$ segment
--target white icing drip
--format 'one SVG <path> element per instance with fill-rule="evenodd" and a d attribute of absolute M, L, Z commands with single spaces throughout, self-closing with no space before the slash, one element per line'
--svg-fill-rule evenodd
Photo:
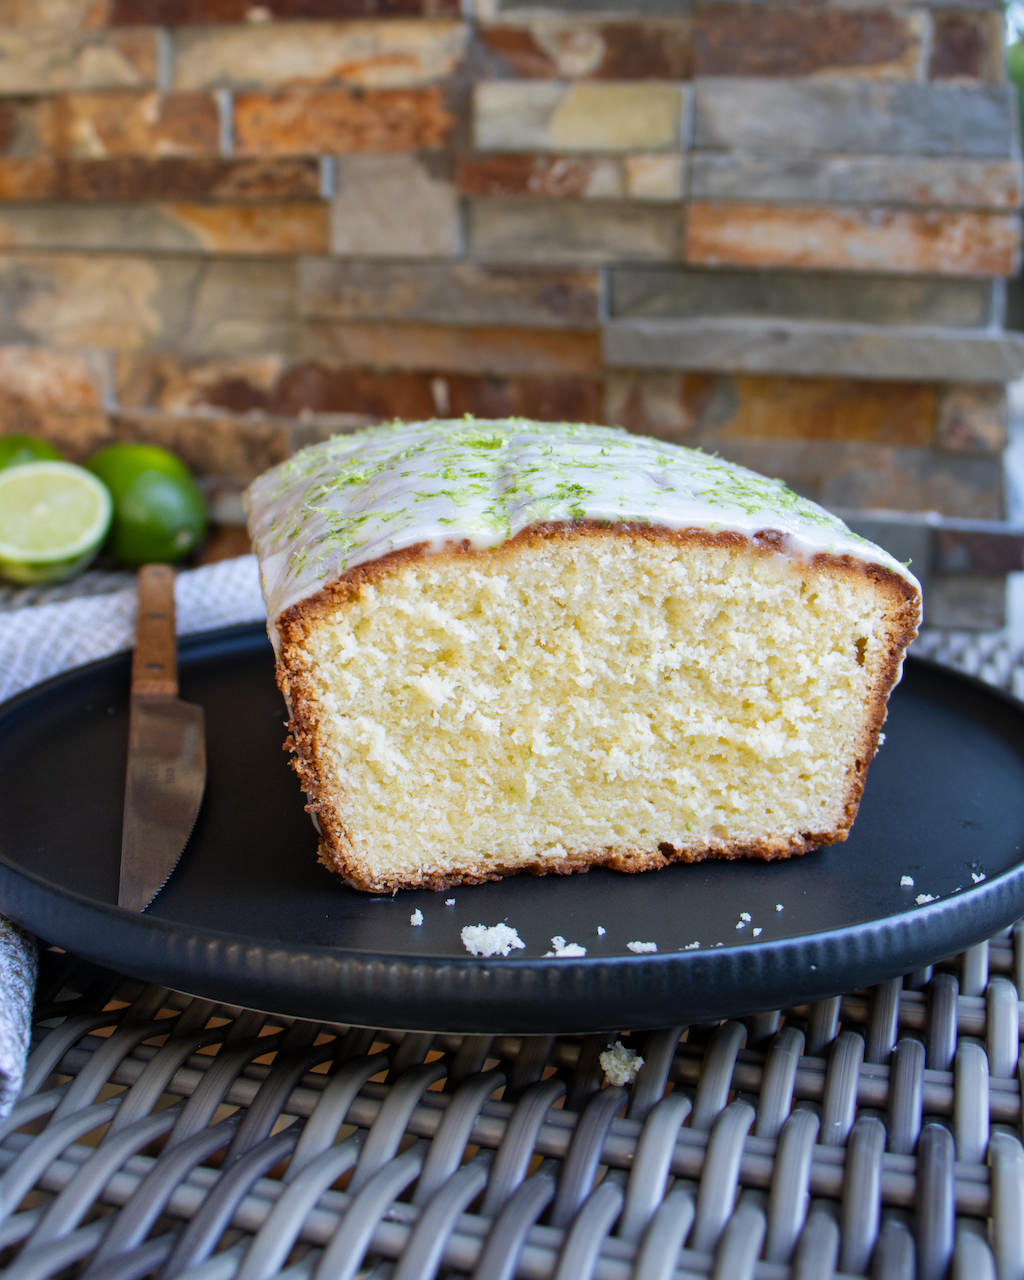
<path fill-rule="evenodd" d="M 885 551 L 851 532 L 839 519 L 776 481 L 704 453 L 607 427 L 536 423 L 519 419 L 480 421 L 469 419 L 387 425 L 337 437 L 303 450 L 255 480 L 247 495 L 251 533 L 259 558 L 272 638 L 279 614 L 357 565 L 420 543 L 433 550 L 466 540 L 476 549 L 496 546 L 529 526 L 550 521 L 640 522 L 675 530 L 694 528 L 752 534 L 767 529 L 783 535 L 785 553 L 805 557 L 822 551 L 883 565 L 916 585 L 914 575 Z"/>

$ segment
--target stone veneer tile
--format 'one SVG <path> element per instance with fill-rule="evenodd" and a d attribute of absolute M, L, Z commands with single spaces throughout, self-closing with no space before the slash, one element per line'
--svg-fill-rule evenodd
<path fill-rule="evenodd" d="M 961 11 L 986 11 L 1003 10 L 1005 0 L 890 0 L 884 8 L 899 11 L 908 9 L 915 11 L 923 10 L 940 11 L 952 10 Z M 808 8 L 830 8 L 851 11 L 877 12 L 880 7 L 879 0 L 805 0 Z M 768 7 L 799 4 L 803 0 L 745 0 L 750 8 L 759 12 Z M 719 7 L 735 8 L 738 0 L 694 0 L 696 7 L 710 12 Z"/>
<path fill-rule="evenodd" d="M 463 23 L 453 21 L 388 19 L 379 21 L 295 22 L 277 26 L 269 37 L 265 25 L 205 26 L 178 28 L 173 35 L 173 84 L 180 89 L 310 86 L 340 83 L 371 88 L 400 88 L 426 84 L 452 75 L 464 52 L 467 32 Z"/>
<path fill-rule="evenodd" d="M 623 164 L 625 169 L 627 194 L 633 198 L 644 200 L 677 200 L 684 195 L 686 187 L 686 177 L 682 154 L 633 153 L 624 157 Z"/>
<path fill-rule="evenodd" d="M 471 414 L 496 417 L 520 414 L 544 420 L 596 420 L 600 414 L 603 387 L 599 378 L 571 375 L 514 375 L 360 369 L 325 361 L 303 361 L 280 368 L 269 382 L 258 376 L 246 384 L 241 364 L 230 360 L 220 380 L 215 367 L 206 362 L 191 369 L 183 367 L 181 379 L 167 378 L 166 368 L 148 379 L 144 369 L 128 375 L 128 386 L 159 388 L 161 403 L 157 413 L 131 408 L 124 416 L 128 423 L 175 422 L 198 423 L 219 412 L 244 412 L 246 424 L 257 421 L 256 414 L 274 419 L 349 416 L 372 420 Z M 160 441 L 189 458 L 202 443 L 197 434 L 192 446 L 165 436 Z M 205 457 L 200 469 L 210 470 L 212 463 Z M 174 405 L 174 414 L 167 414 L 167 405 Z"/>
<path fill-rule="evenodd" d="M 325 204 L 292 202 L 283 204 L 90 204 L 78 206 L 72 215 L 63 204 L 0 206 L 0 246 L 7 248 L 74 249 L 151 252 L 197 252 L 245 255 L 325 252 L 328 244 L 328 209 Z"/>
<path fill-rule="evenodd" d="M 985 386 L 950 385 L 943 388 L 940 400 L 936 437 L 938 447 L 952 452 L 976 454 L 1000 454 L 1008 443 L 1008 410 L 1006 389 L 1003 385 Z"/>
<path fill-rule="evenodd" d="M 488 22 L 506 18 L 527 19 L 546 16 L 554 10 L 561 15 L 620 17 L 633 20 L 638 18 L 677 17 L 688 15 L 694 7 L 694 0 L 558 0 L 557 5 L 538 0 L 470 0 L 473 13 L 480 22 Z"/>
<path fill-rule="evenodd" d="M 219 148 L 219 119 L 216 101 L 212 95 L 197 93 L 135 93 L 123 91 L 65 94 L 58 99 L 62 132 L 61 153 L 76 157 L 143 156 L 153 157 L 173 155 L 216 154 Z"/>
<path fill-rule="evenodd" d="M 131 25 L 148 24 L 171 26 L 205 23 L 225 23 L 253 21 L 253 10 L 257 10 L 267 18 L 282 21 L 391 17 L 458 17 L 460 10 L 460 0 L 262 0 L 257 7 L 249 0 L 102 0 L 108 7 L 108 21 L 113 24 Z M 46 0 L 48 4 L 62 0 Z"/>
<path fill-rule="evenodd" d="M 56 347 L 138 350 L 153 346 L 210 354 L 290 349 L 295 337 L 295 262 L 282 259 L 211 259 L 165 255 L 30 253 L 0 254 L 0 344 L 43 343 Z"/>
<path fill-rule="evenodd" d="M 837 441 L 844 440 L 927 447 L 935 441 L 938 393 L 934 383 L 910 381 L 819 378 L 776 378 L 739 374 L 726 378 L 726 387 L 706 401 L 706 423 L 719 429 L 724 436 L 761 436 L 774 439 L 806 438 Z M 697 387 L 692 390 L 704 400 L 707 389 Z M 684 375 L 685 382 L 700 375 Z"/>
<path fill-rule="evenodd" d="M 658 81 L 562 83 L 558 82 L 486 81 L 473 86 L 474 145 L 481 150 L 538 151 L 653 151 L 679 147 L 686 86 Z"/>
<path fill-rule="evenodd" d="M 286 364 L 284 357 L 278 353 L 215 357 L 189 356 L 164 351 L 120 352 L 116 358 L 114 370 L 116 401 L 123 410 L 141 410 L 177 413 L 213 408 L 241 414 L 263 409 Z"/>
<path fill-rule="evenodd" d="M 82 463 L 94 452 L 113 439 L 108 413 L 102 409 L 83 409 L 55 408 L 10 400 L 0 395 L 0 434 L 27 434 L 41 437 L 56 446 L 68 461 Z"/>
<path fill-rule="evenodd" d="M 709 317 L 782 318 L 873 325 L 920 325 L 969 328 L 987 327 L 991 318 L 993 285 L 989 280 L 778 270 L 768 271 L 728 268 L 706 269 L 683 267 L 616 266 L 608 272 L 609 313 L 614 317 Z"/>
<path fill-rule="evenodd" d="M 456 185 L 461 194 L 473 196 L 531 196 L 550 199 L 573 198 L 613 198 L 626 196 L 626 174 L 620 157 L 587 155 L 540 155 L 529 153 L 500 152 L 491 154 L 461 155 L 456 160 Z"/>
<path fill-rule="evenodd" d="M 630 198 L 654 201 L 678 200 L 684 192 L 685 176 L 682 154 L 676 153 L 631 153 L 623 155 L 559 155 L 501 152 L 457 157 L 456 184 L 461 194 L 475 196 L 531 196 L 552 199 L 603 199 Z"/>
<path fill-rule="evenodd" d="M 974 522 L 944 522 L 932 530 L 933 565 L 938 571 L 953 574 L 1003 574 L 1019 572 L 1024 568 L 1024 557 L 1019 530 L 1012 525 L 997 531 L 978 527 Z"/>
<path fill-rule="evenodd" d="M 0 83 L 5 94 L 43 94 L 62 91 L 154 87 L 157 75 L 157 37 L 154 29 L 90 30 L 59 28 L 17 28 L 0 24 Z"/>
<path fill-rule="evenodd" d="M 278 157 L 224 158 L 216 156 L 117 156 L 102 158 L 60 158 L 50 155 L 0 156 L 0 201 L 80 201 L 113 203 L 198 200 L 234 203 L 256 203 L 290 201 L 313 201 L 321 199 L 321 161 L 315 157 Z"/>
<path fill-rule="evenodd" d="M 720 454 L 758 471 L 778 475 L 797 489 L 832 509 L 880 509 L 932 512 L 951 517 L 1002 519 L 1003 474 L 1000 459 L 946 455 L 933 449 L 855 441 L 824 441 L 761 439 L 730 437 L 721 441 Z M 718 450 L 717 433 L 699 434 L 694 443 L 705 449 Z"/>
<path fill-rule="evenodd" d="M 274 351 L 287 354 L 293 349 L 296 338 L 296 262 L 284 258 L 243 259 L 216 259 L 195 263 L 196 281 L 185 309 L 168 317 L 168 337 L 162 346 L 211 355 Z"/>
<path fill-rule="evenodd" d="M 99 353 L 54 350 L 47 347 L 16 346 L 0 346 L 0 417 L 8 421 L 13 406 L 28 407 L 34 410 L 64 412 L 101 409 L 104 403 L 104 359 Z"/>
<path fill-rule="evenodd" d="M 121 412 L 112 415 L 111 426 L 114 440 L 154 444 L 174 452 L 197 474 L 205 478 L 227 476 L 237 483 L 247 483 L 270 467 L 286 459 L 291 450 L 291 434 L 286 424 L 248 420 L 243 423 L 207 414 L 191 416 Z"/>
<path fill-rule="evenodd" d="M 468 209 L 468 249 L 471 256 L 481 260 L 512 262 L 597 263 L 650 260 L 673 261 L 681 257 L 682 211 L 678 206 L 607 201 L 597 202 L 510 200 L 473 200 Z"/>
<path fill-rule="evenodd" d="M 864 78 L 916 79 L 920 70 L 925 26 L 921 13 L 887 13 L 882 6 L 872 12 L 854 12 L 825 8 L 804 8 L 794 5 L 763 5 L 754 20 L 748 5 L 718 5 L 698 10 L 694 25 L 694 71 L 696 75 L 799 77 L 843 73 Z"/>
<path fill-rule="evenodd" d="M 684 442 L 693 428 L 693 410 L 682 394 L 684 374 L 675 371 L 619 369 L 611 368 L 606 371 L 602 421 L 627 428 L 638 433 Z"/>
<path fill-rule="evenodd" d="M 1005 516 L 1003 496 L 1005 490 L 1002 458 L 945 455 L 935 450 L 863 445 L 852 442 L 835 443 L 832 447 L 839 451 L 839 459 L 809 458 L 811 473 L 820 476 L 822 503 L 830 508 L 863 509 L 898 509 L 933 512 L 950 517 L 1002 520 Z M 876 450 L 883 456 L 872 456 Z"/>
<path fill-rule="evenodd" d="M 946 157 L 765 154 L 732 150 L 692 152 L 688 161 L 689 192 L 696 199 L 737 199 L 747 201 L 790 201 L 801 203 L 891 204 L 928 207 L 939 206 L 988 209 L 1016 209 L 1021 203 L 1021 160 L 1017 157 L 1004 160 L 975 160 L 952 156 Z"/>
<path fill-rule="evenodd" d="M 318 157 L 225 158 L 213 156 L 177 156 L 155 157 L 124 156 L 104 159 L 67 159 L 57 163 L 53 190 L 39 193 L 72 200 L 118 202 L 164 200 L 199 200 L 235 202 L 275 202 L 285 200 L 317 200 L 321 193 L 321 166 Z M 3 167 L 0 163 L 0 192 L 3 188 Z"/>
<path fill-rule="evenodd" d="M 1007 621 L 1007 581 L 1005 575 L 960 574 L 950 575 L 933 572 L 929 574 L 928 589 L 924 606 L 925 624 L 936 628 L 975 631 L 1003 629 Z"/>
<path fill-rule="evenodd" d="M 342 157 L 338 163 L 335 194 L 331 209 L 331 251 L 344 256 L 398 258 L 446 258 L 456 256 L 461 250 L 461 218 L 458 198 L 447 157 L 394 153 L 382 155 L 363 154 Z"/>
<path fill-rule="evenodd" d="M 109 0 L 3 0 L 2 19 L 5 28 L 42 28 L 72 30 L 96 28 L 107 24 L 110 14 Z"/>
<path fill-rule="evenodd" d="M 1011 158 L 1014 154 L 1014 92 L 1006 85 L 974 88 L 944 85 L 832 80 L 721 77 L 696 79 L 694 89 L 694 140 L 697 148 L 736 148 L 757 152 L 838 152 Z"/>
<path fill-rule="evenodd" d="M 441 372 L 516 374 L 599 374 L 602 367 L 600 335 L 596 332 L 568 330 L 556 331 L 510 326 L 422 324 L 308 321 L 302 332 L 302 352 L 305 357 L 326 360 L 338 366 L 388 368 Z"/>
<path fill-rule="evenodd" d="M 688 205 L 685 239 L 685 257 L 691 263 L 781 267 L 806 267 L 977 276 L 1010 276 L 1019 268 L 1020 223 L 1012 214 L 948 211 L 916 211 L 867 207 L 788 206 L 693 202 Z"/>
<path fill-rule="evenodd" d="M 45 154 L 52 154 L 59 146 L 59 125 L 57 100 L 52 98 L 0 98 L 0 157 L 35 158 Z"/>
<path fill-rule="evenodd" d="M 969 14 L 963 13 L 935 14 L 933 19 L 928 74 L 930 79 L 963 83 L 999 83 L 1004 76 L 1002 15 L 998 13 Z"/>
<path fill-rule="evenodd" d="M 0 201 L 23 200 L 41 200 L 56 197 L 58 189 L 58 163 L 50 156 L 24 157 L 0 157 Z"/>
<path fill-rule="evenodd" d="M 0 253 L 0 343 L 40 342 L 60 347 L 94 347 L 114 350 L 142 346 L 159 337 L 165 325 L 167 309 L 184 303 L 191 282 L 184 271 L 178 277 L 177 297 L 171 290 L 164 291 L 159 263 L 136 257 L 121 257 L 22 253 L 13 256 Z"/>
<path fill-rule="evenodd" d="M 445 386 L 447 406 L 444 411 L 456 417 L 466 414 L 490 418 L 522 416 L 539 421 L 563 422 L 567 421 L 600 422 L 604 395 L 602 379 L 560 375 L 553 377 L 481 377 L 453 376 L 439 380 Z"/>
<path fill-rule="evenodd" d="M 789 377 L 699 372 L 675 374 L 624 371 L 609 377 L 606 410 L 609 419 L 638 431 L 657 431 L 659 417 L 670 423 L 681 438 L 687 433 L 706 437 L 710 432 L 723 441 L 732 438 L 847 440 L 925 447 L 934 443 L 940 393 L 934 383 L 908 381 Z"/>
<path fill-rule="evenodd" d="M 547 15 L 527 24 L 480 26 L 476 37 L 498 73 L 537 77 L 643 80 L 648 79 L 688 79 L 692 71 L 692 26 L 689 18 L 622 22 L 596 22 L 577 19 L 570 21 Z"/>
<path fill-rule="evenodd" d="M 307 258 L 299 263 L 299 305 L 303 317 L 338 320 L 391 320 L 433 323 L 440 317 L 448 324 L 529 326 L 545 329 L 596 329 L 599 318 L 600 276 L 591 269 L 524 266 L 501 267 L 461 262 L 446 264 L 390 264 Z"/>
<path fill-rule="evenodd" d="M 656 413 L 637 415 L 638 401 L 621 382 L 609 396 L 608 420 L 621 422 L 632 412 L 632 427 L 660 438 L 704 449 L 765 474 L 777 475 L 798 491 L 832 509 L 936 512 L 952 518 L 1002 519 L 1003 476 L 1001 458 L 956 456 L 932 448 L 871 440 L 787 438 L 772 436 L 745 436 L 721 431 L 714 425 L 697 425 L 688 406 L 671 408 L 671 400 L 680 390 L 663 384 L 658 397 Z"/>
<path fill-rule="evenodd" d="M 310 361 L 289 365 L 271 389 L 264 406 L 266 412 L 283 416 L 306 416 L 316 414 L 361 414 L 380 420 L 396 417 L 413 420 L 435 416 L 445 412 L 443 394 L 431 375 L 418 372 L 339 368 L 327 362 Z"/>
<path fill-rule="evenodd" d="M 327 247 L 329 235 L 329 211 L 325 203 L 301 203 L 296 201 L 280 204 L 229 205 L 183 204 L 153 206 L 181 236 L 184 248 L 214 253 L 258 255 L 320 253 Z"/>
<path fill-rule="evenodd" d="M 340 88 L 287 89 L 276 92 L 239 92 L 234 99 L 234 146 L 238 154 L 291 154 L 401 151 L 440 148 L 447 140 L 455 123 L 439 87 L 412 89 L 379 89 L 355 90 Z"/>
<path fill-rule="evenodd" d="M 609 367 L 700 371 L 716 369 L 755 373 L 787 373 L 792 375 L 906 379 L 984 383 L 1012 381 L 1024 374 L 1024 334 L 1002 334 L 922 327 L 886 329 L 852 324 L 803 322 L 780 319 L 709 318 L 668 320 L 615 320 L 606 324 L 603 333 L 605 362 Z"/>

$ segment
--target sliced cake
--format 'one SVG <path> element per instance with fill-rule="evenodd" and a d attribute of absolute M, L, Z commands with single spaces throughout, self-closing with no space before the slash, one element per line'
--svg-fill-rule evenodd
<path fill-rule="evenodd" d="M 920 616 L 920 587 L 906 567 L 779 482 L 699 452 L 605 427 L 469 420 L 382 425 L 303 450 L 255 481 L 247 497 L 281 686 L 290 714 L 289 748 L 320 834 L 320 859 L 355 886 L 373 892 L 484 881 L 519 872 L 565 873 L 603 864 L 630 873 L 708 857 L 784 857 L 847 838 L 893 689 Z"/>

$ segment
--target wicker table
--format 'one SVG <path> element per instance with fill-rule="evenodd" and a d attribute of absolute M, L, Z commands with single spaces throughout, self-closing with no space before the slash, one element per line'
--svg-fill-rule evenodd
<path fill-rule="evenodd" d="M 645 1061 L 634 1084 L 610 1086 L 599 1061 L 608 1037 L 486 1037 L 396 1033 L 292 1021 L 196 999 L 99 970 L 54 949 L 43 955 L 35 1035 L 23 1094 L 0 1133 L 0 1262 L 8 1279 L 75 1276 L 109 1280 L 155 1275 L 214 1280 L 301 1277 L 601 1278 L 901 1276 L 1024 1276 L 1024 1147 L 1021 1142 L 1020 990 L 1024 982 L 1024 922 L 946 963 L 864 990 L 739 1021 L 621 1036 Z M 1024 663 L 1006 636 L 928 636 L 918 649 L 1023 693 Z"/>

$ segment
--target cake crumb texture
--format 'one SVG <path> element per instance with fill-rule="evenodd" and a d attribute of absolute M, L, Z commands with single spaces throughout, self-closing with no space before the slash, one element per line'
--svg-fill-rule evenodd
<path fill-rule="evenodd" d="M 578 958 L 587 955 L 587 948 L 581 944 L 574 942 L 568 942 L 562 935 L 557 935 L 551 938 L 551 950 L 544 955 L 559 958 Z"/>
<path fill-rule="evenodd" d="M 464 926 L 461 931 L 461 939 L 464 946 L 472 955 L 485 958 L 499 955 L 506 956 L 516 949 L 524 949 L 525 945 L 522 941 L 516 929 L 503 923 L 499 923 L 491 926 L 481 924 Z"/>
<path fill-rule="evenodd" d="M 599 1054 L 599 1062 L 604 1074 L 605 1081 L 612 1086 L 623 1086 L 634 1082 L 645 1062 L 641 1055 L 623 1045 L 619 1040 Z"/>
<path fill-rule="evenodd" d="M 322 856 L 328 865 L 369 891 L 478 882 L 518 871 L 565 873 L 599 863 L 632 872 L 711 855 L 783 857 L 847 835 L 909 625 L 907 599 L 894 580 L 879 583 L 858 566 L 806 563 L 734 539 L 633 530 L 533 530 L 493 550 L 398 556 L 333 588 L 283 621 L 282 683 L 292 706 L 297 765 L 323 833 Z"/>

